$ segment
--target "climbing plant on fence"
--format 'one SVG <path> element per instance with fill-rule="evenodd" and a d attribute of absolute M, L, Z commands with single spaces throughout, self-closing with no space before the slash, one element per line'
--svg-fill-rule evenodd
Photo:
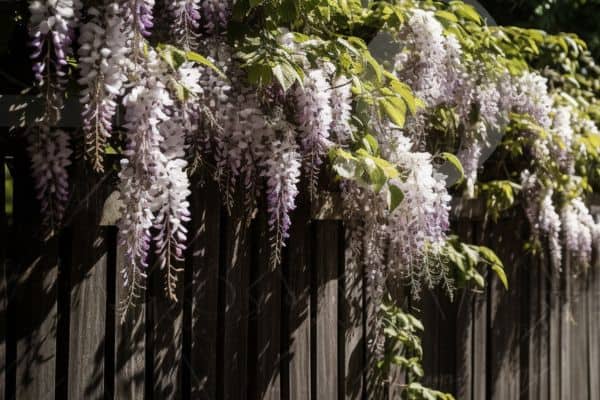
<path fill-rule="evenodd" d="M 405 283 L 416 298 L 423 286 L 442 285 L 450 295 L 457 286 L 484 285 L 480 268 L 489 266 L 508 289 L 501 261 L 491 249 L 463 243 L 448 229 L 452 195 L 485 199 L 486 218 L 495 218 L 518 204 L 524 207 L 532 233 L 527 247 L 534 252 L 547 239 L 555 266 L 567 252 L 583 267 L 590 263 L 592 244 L 600 232 L 586 205 L 586 197 L 597 186 L 600 137 L 598 130 L 598 70 L 581 39 L 569 34 L 551 35 L 541 31 L 488 25 L 472 7 L 461 2 L 325 0 L 242 0 L 238 1 L 186 0 L 156 3 L 152 0 L 94 2 L 31 0 L 28 21 L 35 92 L 42 107 L 37 110 L 15 106 L 23 114 L 19 134 L 25 134 L 40 205 L 49 233 L 61 227 L 69 194 L 68 167 L 74 158 L 83 156 L 96 173 L 106 169 L 105 153 L 118 154 L 120 205 L 119 241 L 124 259 L 123 315 L 142 298 L 152 251 L 166 275 L 167 295 L 176 301 L 178 277 L 187 239 L 186 223 L 190 220 L 190 177 L 195 174 L 218 182 L 225 207 L 231 211 L 235 196 L 242 195 L 245 215 L 250 220 L 261 203 L 267 208 L 271 263 L 278 264 L 290 230 L 290 217 L 300 190 L 307 190 L 309 201 L 332 187 L 341 194 L 343 213 L 351 230 L 352 256 L 366 265 L 382 309 L 381 320 L 381 369 L 395 362 L 409 370 L 405 394 L 408 398 L 446 397 L 419 385 L 421 349 L 416 337 L 421 325 L 384 298 L 388 281 Z M 82 128 L 72 131 L 59 129 L 67 97 L 80 97 Z M 368 43 L 384 32 L 395 51 L 386 59 L 377 58 Z M 461 176 L 455 183 L 447 179 L 450 173 Z"/>

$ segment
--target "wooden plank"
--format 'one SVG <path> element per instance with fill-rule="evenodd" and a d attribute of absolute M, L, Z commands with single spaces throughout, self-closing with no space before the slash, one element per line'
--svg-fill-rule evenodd
<path fill-rule="evenodd" d="M 114 378 L 115 398 L 124 400 L 129 399 L 146 399 L 145 384 L 146 347 L 145 337 L 146 305 L 143 301 L 128 310 L 124 320 L 119 313 L 115 313 L 115 355 Z M 121 272 L 124 266 L 124 249 L 119 245 L 116 230 L 112 234 L 111 245 L 117 249 L 114 259 L 109 262 L 116 267 L 115 299 L 114 300 L 117 305 L 125 298 L 127 289 L 124 285 L 124 279 Z"/>
<path fill-rule="evenodd" d="M 225 235 L 225 258 L 222 265 L 220 290 L 223 301 L 220 318 L 223 318 L 222 327 L 222 337 L 223 343 L 220 376 L 221 383 L 218 387 L 217 397 L 226 400 L 246 399 L 247 395 L 247 349 L 249 306 L 249 274 L 250 260 L 247 217 L 242 204 L 243 200 L 240 195 L 233 208 L 231 217 L 227 217 L 224 231 Z"/>
<path fill-rule="evenodd" d="M 560 399 L 570 398 L 569 393 L 571 388 L 570 381 L 570 353 L 571 349 L 570 332 L 570 326 L 572 318 L 571 311 L 571 287 L 570 283 L 571 265 L 570 255 L 567 252 L 563 258 L 563 263 L 560 275 L 560 283 L 561 287 L 560 292 L 560 348 L 559 352 L 560 356 Z"/>
<path fill-rule="evenodd" d="M 107 303 L 107 271 L 108 253 L 104 229 L 99 226 L 103 206 L 108 190 L 101 179 L 85 173 L 75 178 L 78 184 L 74 186 L 74 196 L 78 199 L 73 207 L 74 217 L 70 222 L 72 235 L 70 246 L 72 253 L 70 276 L 71 281 L 70 310 L 69 358 L 68 377 L 69 399 L 81 398 L 97 399 L 105 397 L 104 378 L 105 344 L 106 346 L 105 329 L 108 316 Z M 81 170 L 85 171 L 85 166 L 81 166 Z"/>
<path fill-rule="evenodd" d="M 489 306 L 490 290 L 489 286 L 490 278 L 488 273 L 483 273 L 486 278 L 486 287 L 483 292 L 475 294 L 473 300 L 472 321 L 472 367 L 471 365 L 472 376 L 471 380 L 472 384 L 471 395 L 473 400 L 484 399 L 487 395 L 487 386 L 488 366 L 487 357 L 488 335 L 488 324 Z M 473 229 L 478 245 L 483 243 L 485 235 L 485 230 L 477 224 Z"/>
<path fill-rule="evenodd" d="M 365 341 L 363 321 L 364 315 L 363 279 L 364 271 L 360 256 L 352 249 L 359 245 L 362 238 L 357 230 L 353 230 L 351 226 L 344 229 L 344 239 L 341 243 L 344 256 L 341 262 L 343 266 L 343 274 L 340 280 L 341 287 L 340 304 L 340 339 L 344 342 L 343 375 L 344 379 L 340 389 L 345 399 L 362 399 L 364 387 L 363 376 L 365 357 Z"/>
<path fill-rule="evenodd" d="M 589 272 L 589 284 L 590 292 L 588 296 L 588 316 L 589 320 L 588 331 L 589 361 L 588 370 L 589 392 L 589 399 L 595 399 L 600 398 L 600 379 L 598 379 L 598 371 L 600 371 L 600 345 L 599 341 L 600 335 L 600 244 L 596 243 L 594 251 L 594 261 Z"/>
<path fill-rule="evenodd" d="M 456 366 L 456 305 L 451 302 L 446 292 L 441 288 L 433 290 L 424 288 L 421 313 L 424 326 L 423 339 L 422 345 L 424 350 L 423 363 L 425 374 L 424 382 L 426 386 L 445 392 L 451 393 L 455 392 Z"/>
<path fill-rule="evenodd" d="M 328 220 L 317 223 L 315 227 L 314 260 L 315 285 L 313 294 L 316 298 L 315 331 L 315 348 L 316 398 L 321 399 L 338 399 L 338 363 L 337 359 L 338 339 L 337 335 L 338 307 L 338 242 L 339 238 L 338 226 L 335 221 Z"/>
<path fill-rule="evenodd" d="M 14 305 L 16 319 L 15 323 L 16 345 L 16 399 L 45 399 L 54 397 L 56 382 L 56 357 L 58 238 L 54 236 L 48 237 L 43 235 L 40 225 L 39 204 L 36 199 L 30 174 L 29 161 L 25 154 L 18 154 L 15 158 L 14 205 L 15 239 L 16 251 L 15 285 L 16 295 Z"/>
<path fill-rule="evenodd" d="M 150 306 L 152 307 L 151 330 L 146 330 L 146 335 L 153 335 L 150 339 L 152 346 L 152 355 L 153 359 L 150 365 L 153 370 L 152 382 L 153 382 L 153 399 L 181 399 L 183 394 L 182 377 L 183 356 L 182 352 L 183 340 L 183 307 L 182 303 L 183 293 L 183 272 L 178 274 L 179 281 L 176 290 L 177 301 L 170 299 L 166 293 L 167 277 L 167 270 L 159 270 L 159 264 L 157 260 L 149 277 L 150 297 Z M 177 268 L 181 268 L 183 264 L 178 262 Z M 149 368 L 148 361 L 145 368 Z"/>
<path fill-rule="evenodd" d="M 472 358 L 474 355 L 472 350 L 473 338 L 473 310 L 474 292 L 469 289 L 461 290 L 456 293 L 456 346 L 455 369 L 456 373 L 455 380 L 455 388 L 454 393 L 456 398 L 467 400 L 472 400 Z M 469 219 L 462 219 L 456 222 L 456 232 L 463 241 L 467 243 L 473 243 L 475 235 L 473 224 Z"/>
<path fill-rule="evenodd" d="M 370 275 L 370 271 L 365 267 L 363 279 L 363 289 L 365 309 L 364 325 L 364 329 L 366 341 L 365 352 L 365 360 L 366 366 L 364 376 L 365 385 L 364 398 L 368 398 L 376 400 L 383 400 L 389 398 L 388 388 L 376 366 L 380 356 L 379 348 L 382 343 L 382 333 L 380 327 L 378 315 L 379 309 L 377 299 L 381 297 L 377 292 L 378 288 Z M 400 377 L 394 376 L 395 383 L 401 384 Z"/>
<path fill-rule="evenodd" d="M 386 393 L 378 394 L 379 398 L 385 398 L 394 399 L 401 398 L 403 388 L 406 383 L 406 372 L 404 369 L 397 365 L 392 364 L 388 373 L 386 385 L 387 389 Z M 416 313 L 410 305 L 411 301 L 410 295 L 404 286 L 398 282 L 391 283 L 387 288 L 395 303 L 402 308 L 405 312 Z M 378 335 L 382 335 L 381 326 L 378 327 Z M 389 348 L 390 344 L 389 343 L 385 343 L 386 348 Z M 381 357 L 382 354 L 378 355 Z"/>
<path fill-rule="evenodd" d="M 218 308 L 219 267 L 220 241 L 221 201 L 216 184 L 210 179 L 201 189 L 198 182 L 194 182 L 191 199 L 192 220 L 190 224 L 190 239 L 189 248 L 191 252 L 186 259 L 186 273 L 191 273 L 191 285 L 186 284 L 186 301 L 191 303 L 191 338 L 190 371 L 191 399 L 211 400 L 216 398 L 216 391 Z M 188 356 L 184 354 L 186 361 Z"/>
<path fill-rule="evenodd" d="M 290 233 L 289 244 L 285 249 L 283 266 L 284 272 L 284 285 L 283 294 L 284 298 L 283 329 L 286 340 L 284 344 L 285 358 L 282 367 L 282 398 L 293 400 L 309 400 L 311 395 L 311 325 L 310 321 L 311 311 L 310 286 L 311 266 L 310 210 L 305 198 L 299 197 L 297 202 L 298 206 L 291 216 L 292 223 Z"/>
<path fill-rule="evenodd" d="M 587 298 L 588 294 L 587 287 L 587 283 L 590 276 L 578 270 L 574 270 L 567 276 L 570 289 L 570 311 L 569 330 L 570 350 L 569 355 L 570 375 L 569 379 L 570 387 L 568 394 L 568 398 L 577 399 L 589 399 L 589 385 L 587 371 L 589 367 L 589 352 L 587 340 L 588 329 L 587 328 Z M 573 268 L 582 268 L 575 266 L 570 266 Z"/>
<path fill-rule="evenodd" d="M 520 267 L 524 264 L 522 244 L 523 238 L 522 225 L 515 223 L 507 224 L 504 220 L 491 227 L 487 240 L 494 248 L 504 264 L 508 279 L 512 284 L 511 290 L 506 291 L 499 280 L 493 276 L 489 283 L 490 297 L 491 302 L 489 318 L 490 336 L 491 341 L 488 345 L 491 351 L 489 361 L 490 387 L 488 387 L 488 399 L 519 399 L 520 389 L 520 298 L 523 294 L 519 291 L 520 273 Z"/>
<path fill-rule="evenodd" d="M 528 356 L 529 362 L 527 368 L 527 378 L 528 384 L 525 389 L 529 400 L 538 400 L 540 397 L 540 384 L 539 379 L 541 371 L 540 358 L 540 344 L 543 333 L 539 329 L 539 323 L 542 316 L 542 306 L 540 300 L 540 289 L 538 276 L 543 272 L 543 265 L 544 259 L 540 254 L 537 261 L 528 272 L 529 302 L 527 305 L 529 310 L 529 315 L 527 322 L 525 339 L 527 340 Z"/>
<path fill-rule="evenodd" d="M 271 263 L 270 234 L 267 222 L 266 205 L 259 204 L 259 210 L 252 231 L 252 278 L 250 292 L 251 319 L 250 344 L 249 375 L 249 399 L 264 400 L 277 400 L 281 399 L 280 352 L 280 341 L 281 333 L 280 329 L 281 307 L 281 279 L 282 275 L 280 265 Z"/>
<path fill-rule="evenodd" d="M 471 369 L 472 373 L 472 398 L 473 400 L 486 398 L 487 388 L 487 384 L 488 364 L 487 360 L 488 332 L 488 319 L 489 311 L 488 306 L 489 296 L 489 287 L 483 293 L 475 295 L 473 301 L 473 328 L 472 351 L 472 365 Z M 489 280 L 487 280 L 486 286 L 489 284 Z"/>
<path fill-rule="evenodd" d="M 547 243 L 538 258 L 538 267 L 532 270 L 532 274 L 531 278 L 536 280 L 538 312 L 535 321 L 532 316 L 531 324 L 535 324 L 531 334 L 537 336 L 531 340 L 538 346 L 530 350 L 530 359 L 535 361 L 530 368 L 538 368 L 537 374 L 530 373 L 530 381 L 536 376 L 538 381 L 536 386 L 537 396 L 532 399 L 548 400 L 550 395 L 550 355 L 549 351 L 550 345 L 550 325 L 551 311 L 549 299 L 549 284 L 551 277 L 551 267 L 550 256 Z M 532 396 L 536 395 L 535 391 Z"/>
<path fill-rule="evenodd" d="M 4 400 L 6 392 L 6 371 L 7 361 L 6 357 L 7 329 L 8 296 L 7 277 L 7 262 L 8 228 L 8 222 L 6 212 L 6 202 L 5 183 L 6 179 L 5 172 L 5 154 L 0 149 L 0 241 L 3 245 L 0 246 L 0 400 Z"/>
<path fill-rule="evenodd" d="M 562 298 L 560 283 L 561 279 L 560 266 L 549 262 L 549 281 L 547 282 L 549 302 L 549 360 L 549 396 L 550 400 L 561 400 L 561 341 L 561 296 Z"/>

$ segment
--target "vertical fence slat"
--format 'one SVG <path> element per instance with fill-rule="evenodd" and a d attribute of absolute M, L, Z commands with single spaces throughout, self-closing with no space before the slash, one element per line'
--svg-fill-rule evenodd
<path fill-rule="evenodd" d="M 471 289 L 462 290 L 456 294 L 456 300 L 457 304 L 456 309 L 456 353 L 455 366 L 456 374 L 455 395 L 457 399 L 472 400 L 472 383 L 473 375 L 471 358 L 473 355 L 472 349 L 473 335 L 473 308 L 474 294 Z M 475 234 L 472 221 L 464 218 L 457 222 L 456 231 L 460 238 L 467 243 L 473 243 Z"/>
<path fill-rule="evenodd" d="M 539 313 L 539 321 L 537 321 L 537 330 L 539 333 L 539 364 L 540 368 L 539 375 L 539 400 L 549 400 L 550 392 L 550 356 L 549 352 L 550 346 L 550 323 L 551 313 L 550 304 L 548 300 L 549 284 L 548 286 L 551 265 L 549 263 L 548 251 L 546 249 L 543 254 L 536 276 L 538 283 L 538 295 L 540 308 Z"/>
<path fill-rule="evenodd" d="M 6 380 L 7 354 L 6 350 L 7 340 L 7 326 L 8 300 L 7 271 L 7 263 L 8 231 L 8 222 L 6 212 L 7 202 L 5 188 L 7 178 L 5 174 L 5 153 L 0 149 L 0 243 L 3 243 L 0 247 L 0 400 L 4 400 L 6 392 Z"/>
<path fill-rule="evenodd" d="M 588 333 L 588 340 L 590 351 L 590 361 L 588 367 L 588 376 L 590 391 L 590 399 L 595 399 L 600 398 L 600 381 L 598 378 L 598 371 L 600 371 L 600 345 L 599 341 L 600 335 L 600 246 L 596 243 L 594 251 L 594 261 L 589 272 L 590 286 L 590 292 L 588 298 L 588 316 L 589 320 Z"/>
<path fill-rule="evenodd" d="M 288 396 L 290 400 L 309 400 L 311 395 L 311 331 L 310 327 L 311 305 L 310 295 L 311 271 L 310 259 L 311 255 L 311 248 L 309 216 L 309 209 L 306 201 L 301 196 L 298 200 L 298 206 L 291 216 L 292 222 L 288 244 L 285 250 L 283 291 L 284 299 L 284 336 L 286 340 L 284 347 L 287 353 L 282 372 L 282 382 L 284 397 Z"/>
<path fill-rule="evenodd" d="M 250 344 L 252 358 L 249 361 L 249 399 L 266 400 L 279 400 L 281 396 L 281 380 L 279 364 L 280 356 L 280 343 L 281 333 L 280 329 L 281 307 L 281 272 L 279 264 L 273 266 L 270 260 L 270 236 L 265 208 L 259 205 L 258 215 L 253 225 L 252 238 L 253 261 L 252 270 L 253 279 L 251 283 L 250 299 L 252 313 L 251 317 L 252 321 L 251 326 L 253 330 L 249 336 L 252 340 Z"/>
<path fill-rule="evenodd" d="M 151 341 L 153 348 L 153 359 L 151 364 L 153 369 L 153 396 L 154 400 L 165 399 L 180 399 L 183 393 L 182 389 L 182 368 L 183 362 L 182 358 L 183 338 L 183 307 L 182 303 L 183 293 L 183 272 L 176 273 L 178 280 L 176 290 L 177 301 L 170 299 L 166 293 L 167 281 L 167 270 L 158 268 L 160 263 L 156 262 L 150 278 L 151 292 L 151 304 L 153 311 L 152 326 L 150 331 L 152 336 Z M 183 268 L 183 263 L 177 262 L 176 268 Z"/>
<path fill-rule="evenodd" d="M 341 284 L 342 288 L 340 292 L 340 328 L 343 334 L 344 346 L 344 380 L 342 389 L 344 393 L 345 399 L 360 399 L 363 395 L 363 377 L 365 354 L 365 340 L 363 328 L 364 307 L 363 298 L 363 265 L 359 256 L 353 253 L 352 246 L 360 243 L 353 243 L 352 229 L 344 229 L 345 238 L 343 242 L 344 250 L 344 256 L 341 262 L 344 266 Z M 358 237 L 353 239 L 358 242 Z"/>
<path fill-rule="evenodd" d="M 120 313 L 115 313 L 115 363 L 114 374 L 115 398 L 120 400 L 133 399 L 145 399 L 145 369 L 146 349 L 145 334 L 146 304 L 141 300 L 135 307 L 128 310 L 122 322 Z M 116 270 L 115 304 L 119 305 L 125 297 L 127 288 L 124 287 L 124 281 L 122 272 L 125 249 L 119 246 L 116 228 L 112 233 L 111 245 L 116 247 L 116 253 L 114 263 Z"/>
<path fill-rule="evenodd" d="M 77 198 L 70 230 L 72 234 L 70 245 L 72 253 L 70 276 L 71 280 L 69 349 L 68 384 L 70 399 L 86 398 L 95 399 L 105 397 L 104 387 L 105 331 L 109 310 L 106 309 L 107 299 L 107 245 L 104 230 L 100 225 L 106 189 L 98 178 L 83 175 L 73 187 L 79 193 L 73 193 Z"/>
<path fill-rule="evenodd" d="M 40 207 L 35 195 L 27 155 L 19 154 L 15 156 L 14 207 L 16 269 L 14 270 L 15 296 L 14 308 L 16 343 L 16 399 L 38 399 L 53 398 L 56 384 L 56 344 L 57 310 L 58 236 L 44 237 L 41 232 Z"/>
<path fill-rule="evenodd" d="M 240 195 L 233 207 L 232 214 L 227 220 L 225 228 L 225 257 L 221 279 L 222 296 L 224 309 L 219 310 L 223 317 L 223 335 L 222 374 L 222 385 L 220 389 L 224 400 L 246 399 L 247 395 L 247 349 L 249 306 L 249 275 L 250 259 L 247 218 L 242 204 L 243 200 Z"/>
<path fill-rule="evenodd" d="M 512 284 L 511 290 L 506 291 L 499 280 L 494 275 L 489 282 L 489 287 L 491 298 L 489 321 L 490 334 L 488 346 L 491 352 L 488 356 L 490 380 L 489 394 L 484 398 L 495 399 L 518 399 L 520 392 L 520 299 L 519 286 L 521 281 L 519 272 L 523 262 L 522 249 L 521 225 L 501 222 L 492 225 L 487 240 L 493 245 L 504 264 L 508 280 Z"/>
<path fill-rule="evenodd" d="M 337 330 L 338 318 L 338 242 L 339 238 L 337 221 L 326 221 L 319 221 L 316 225 L 314 267 L 316 286 L 314 287 L 316 299 L 315 330 L 316 336 L 314 340 L 316 345 L 315 351 L 316 393 L 316 399 L 338 399 L 338 362 L 337 355 L 338 343 Z"/>
<path fill-rule="evenodd" d="M 203 188 L 199 188 L 197 183 L 193 184 L 191 201 L 192 215 L 189 246 L 192 254 L 188 256 L 187 268 L 191 270 L 192 278 L 191 287 L 185 287 L 192 297 L 186 300 L 191 302 L 191 340 L 190 371 L 191 399 L 212 400 L 216 398 L 216 388 L 218 309 L 219 265 L 220 239 L 221 201 L 216 185 L 212 180 L 208 180 Z"/>
<path fill-rule="evenodd" d="M 587 340 L 587 330 L 588 318 L 587 314 L 588 280 L 591 278 L 589 273 L 582 273 L 578 271 L 573 271 L 566 277 L 569 280 L 571 304 L 569 315 L 570 347 L 569 358 L 570 372 L 570 389 L 567 398 L 576 399 L 589 399 L 589 389 L 587 373 L 589 362 L 589 352 Z M 571 267 L 577 269 L 584 267 L 573 265 Z"/>
<path fill-rule="evenodd" d="M 487 383 L 488 367 L 487 363 L 488 329 L 488 318 L 489 284 L 490 279 L 486 279 L 486 287 L 482 293 L 473 295 L 472 328 L 472 353 L 471 357 L 472 363 L 471 369 L 472 373 L 472 399 L 475 400 L 487 398 Z M 485 231 L 477 223 L 473 230 L 474 237 L 477 238 L 477 243 L 481 244 L 484 239 Z M 485 274 L 489 277 L 491 274 Z"/>
<path fill-rule="evenodd" d="M 5 154 L 0 149 L 0 243 L 3 243 L 0 246 L 0 400 L 4 400 L 6 391 L 6 383 L 5 385 L 7 360 L 6 355 L 7 333 L 7 316 L 8 290 L 6 278 L 7 276 L 7 263 L 6 259 L 8 235 L 8 224 L 6 212 L 6 201 L 5 184 L 6 180 L 5 171 Z"/>
<path fill-rule="evenodd" d="M 363 284 L 363 291 L 365 308 L 364 327 L 366 344 L 365 349 L 365 361 L 366 365 L 364 374 L 365 384 L 364 395 L 375 400 L 383 400 L 388 398 L 388 393 L 386 385 L 384 385 L 376 365 L 378 361 L 379 352 L 377 348 L 381 337 L 378 320 L 378 305 L 376 300 L 378 297 L 376 283 L 368 276 L 369 271 L 364 267 Z"/>
<path fill-rule="evenodd" d="M 551 400 L 560 400 L 561 398 L 561 313 L 561 309 L 562 297 L 560 284 L 561 274 L 559 265 L 549 265 L 549 278 L 547 282 L 550 309 L 549 326 L 549 392 Z"/>
<path fill-rule="evenodd" d="M 570 342 L 571 306 L 571 287 L 570 283 L 571 265 L 570 255 L 564 251 L 563 263 L 560 276 L 560 297 L 561 301 L 560 306 L 560 347 L 558 350 L 560 357 L 560 364 L 559 368 L 560 376 L 560 398 L 563 399 L 569 398 L 569 393 L 571 388 L 570 381 Z"/>

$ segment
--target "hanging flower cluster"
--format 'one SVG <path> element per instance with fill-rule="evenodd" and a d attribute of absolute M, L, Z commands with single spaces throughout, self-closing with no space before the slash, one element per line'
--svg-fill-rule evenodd
<path fill-rule="evenodd" d="M 457 152 L 464 170 L 466 195 L 473 198 L 483 192 L 477 178 L 487 173 L 485 162 L 494 133 L 508 132 L 502 148 L 523 157 L 507 179 L 520 180 L 524 205 L 534 237 L 546 236 L 556 263 L 565 249 L 583 263 L 588 262 L 598 229 L 584 202 L 580 164 L 592 151 L 581 142 L 599 134 L 593 121 L 582 116 L 541 73 L 514 62 L 503 35 L 486 35 L 493 45 L 465 40 L 474 29 L 489 33 L 471 8 L 456 2 L 448 5 L 379 3 L 366 9 L 355 3 L 352 23 L 329 1 L 301 2 L 290 11 L 302 14 L 293 25 L 270 1 L 245 7 L 230 1 L 178 0 L 170 3 L 163 14 L 154 16 L 154 0 L 115 1 L 83 9 L 72 0 L 32 1 L 31 29 L 35 75 L 45 107 L 30 136 L 30 150 L 42 209 L 58 224 L 68 201 L 67 169 L 71 153 L 68 134 L 57 129 L 75 30 L 79 32 L 77 58 L 85 153 L 95 171 L 103 171 L 103 154 L 108 146 L 119 149 L 118 135 L 125 139 L 118 184 L 123 202 L 119 233 L 125 259 L 123 271 L 129 290 L 126 306 L 140 296 L 153 250 L 167 277 L 166 294 L 175 299 L 178 267 L 186 248 L 190 185 L 189 174 L 199 169 L 217 181 L 229 211 L 241 200 L 249 217 L 259 205 L 267 208 L 273 263 L 280 262 L 301 180 L 307 182 L 312 201 L 318 196 L 320 177 L 332 168 L 338 175 L 346 215 L 352 222 L 355 249 L 381 288 L 389 274 L 409 281 L 416 295 L 423 284 L 452 286 L 445 249 L 449 238 L 450 197 L 441 167 L 444 160 L 459 164 L 448 152 Z M 392 32 L 399 49 L 388 71 L 376 60 L 361 39 L 310 35 L 321 30 L 325 18 L 345 33 L 378 21 Z M 456 140 L 440 150 L 431 144 L 431 131 L 444 133 Z M 116 114 L 123 111 L 124 125 L 116 126 Z M 281 26 L 292 26 L 302 32 L 289 32 Z M 243 19 L 232 30 L 231 18 Z M 155 42 L 168 36 L 170 44 Z"/>
<path fill-rule="evenodd" d="M 37 196 L 41 199 L 46 224 L 52 228 L 57 227 L 62 219 L 68 197 L 68 176 L 66 168 L 69 164 L 68 159 L 71 152 L 68 133 L 56 130 L 60 120 L 64 101 L 64 94 L 68 71 L 68 59 L 72 54 L 72 37 L 77 24 L 80 4 L 77 0 L 37 0 L 31 2 L 29 8 L 31 15 L 29 28 L 31 39 L 33 70 L 43 111 L 37 118 L 28 135 L 29 146 L 28 151 L 33 163 L 33 174 L 36 181 Z"/>

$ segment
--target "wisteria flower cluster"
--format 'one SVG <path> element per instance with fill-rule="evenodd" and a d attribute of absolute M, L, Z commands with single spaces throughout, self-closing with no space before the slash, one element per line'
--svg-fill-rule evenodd
<path fill-rule="evenodd" d="M 248 217 L 260 206 L 267 210 L 273 263 L 280 262 L 302 180 L 306 182 L 310 201 L 318 197 L 322 175 L 335 170 L 357 253 L 381 287 L 389 275 L 410 281 L 415 295 L 423 285 L 452 284 L 444 250 L 449 237 L 450 193 L 440 166 L 445 159 L 460 164 L 449 152 L 459 153 L 469 198 L 480 194 L 478 178 L 483 175 L 493 132 L 509 132 L 503 146 L 518 143 L 514 153 L 527 158 L 507 179 L 520 180 L 523 203 L 535 237 L 546 236 L 558 265 L 564 249 L 586 264 L 599 231 L 584 201 L 578 162 L 589 153 L 581 138 L 599 134 L 595 122 L 583 116 L 542 73 L 526 67 L 515 68 L 506 52 L 496 51 L 505 41 L 492 46 L 465 41 L 470 29 L 487 29 L 471 10 L 448 17 L 454 7 L 467 7 L 454 1 L 450 5 L 376 2 L 382 7 L 362 7 L 356 3 L 353 23 L 335 1 L 298 2 L 290 12 L 302 13 L 294 22 L 271 2 L 248 5 L 212 0 L 174 0 L 163 13 L 155 15 L 155 0 L 123 0 L 85 7 L 73 0 L 33 0 L 30 7 L 34 71 L 45 110 L 30 133 L 30 151 L 42 210 L 59 226 L 69 197 L 67 168 L 72 154 L 69 133 L 57 129 L 68 75 L 78 74 L 83 125 L 81 134 L 86 157 L 96 172 L 104 170 L 103 155 L 109 145 L 121 152 L 119 188 L 123 202 L 119 234 L 125 260 L 123 271 L 129 290 L 126 306 L 140 296 L 153 251 L 167 278 L 166 293 L 175 299 L 178 267 L 184 256 L 190 212 L 191 174 L 197 170 L 217 181 L 228 211 L 242 203 Z M 400 48 L 388 71 L 372 56 L 361 38 L 328 36 L 325 19 L 341 32 L 357 31 L 378 21 L 392 32 Z M 429 138 L 433 128 L 457 139 L 452 148 L 434 149 Z M 74 32 L 80 33 L 74 53 Z M 115 119 L 122 112 L 122 127 Z"/>

